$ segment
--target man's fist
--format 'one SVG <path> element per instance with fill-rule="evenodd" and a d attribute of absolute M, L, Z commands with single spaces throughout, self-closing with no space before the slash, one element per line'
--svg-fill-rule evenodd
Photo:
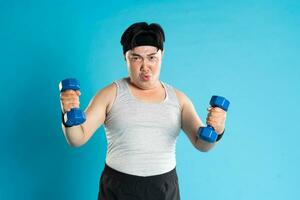
<path fill-rule="evenodd" d="M 213 127 L 217 133 L 218 134 L 222 134 L 224 130 L 225 126 L 226 116 L 226 111 L 223 110 L 223 109 L 216 107 L 210 107 L 206 110 L 208 110 L 208 114 L 206 120 L 207 125 L 209 125 Z"/>
<path fill-rule="evenodd" d="M 60 93 L 61 108 L 63 113 L 69 112 L 72 108 L 79 108 L 80 104 L 79 97 L 81 94 L 79 90 L 66 90 Z"/>

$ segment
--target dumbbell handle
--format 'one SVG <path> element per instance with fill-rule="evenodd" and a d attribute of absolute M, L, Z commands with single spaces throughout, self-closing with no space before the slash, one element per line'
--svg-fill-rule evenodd
<path fill-rule="evenodd" d="M 212 143 L 216 141 L 218 137 L 218 135 L 215 131 L 215 130 L 211 125 L 207 125 L 207 127 L 203 127 L 199 128 L 198 133 L 199 138 L 200 138 L 208 142 Z M 223 97 L 219 96 L 212 96 L 211 100 L 210 101 L 210 105 L 213 107 L 218 107 L 224 110 L 225 111 L 227 111 L 230 103 L 228 100 Z"/>
<path fill-rule="evenodd" d="M 72 108 L 70 111 L 65 113 L 63 117 L 63 124 L 67 127 L 69 127 L 79 125 L 85 122 L 86 120 L 86 118 L 85 113 L 78 108 Z M 80 85 L 78 80 L 73 78 L 67 78 L 69 79 L 65 79 L 60 82 L 59 87 L 60 92 L 62 92 L 66 90 L 80 90 Z"/>
<path fill-rule="evenodd" d="M 214 95 L 214 97 L 213 95 L 210 101 L 210 105 L 213 107 L 217 107 L 220 108 L 225 111 L 227 112 L 230 102 L 224 97 Z M 214 130 L 215 130 L 214 127 L 210 126 L 212 125 L 207 125 L 207 127 L 209 127 L 213 129 Z"/>

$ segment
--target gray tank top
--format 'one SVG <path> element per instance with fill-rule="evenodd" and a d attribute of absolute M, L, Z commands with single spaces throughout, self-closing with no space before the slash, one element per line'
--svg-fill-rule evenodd
<path fill-rule="evenodd" d="M 181 108 L 174 89 L 169 85 L 161 82 L 164 87 L 166 94 L 166 98 L 161 103 L 149 103 L 141 101 L 132 95 L 125 78 L 114 82 L 117 86 L 117 94 L 111 110 L 107 114 L 104 124 L 108 146 L 107 148 L 106 163 L 114 169 L 124 173 L 140 176 L 148 176 L 162 174 L 172 170 L 176 165 L 175 151 L 177 138 L 181 128 Z"/>

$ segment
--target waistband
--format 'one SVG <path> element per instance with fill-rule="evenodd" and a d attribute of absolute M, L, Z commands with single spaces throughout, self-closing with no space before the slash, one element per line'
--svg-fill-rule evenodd
<path fill-rule="evenodd" d="M 168 180 L 176 180 L 178 179 L 176 169 L 176 167 L 172 170 L 168 172 L 162 174 L 150 176 L 140 176 L 128 174 L 118 171 L 112 168 L 105 163 L 105 168 L 104 166 L 103 174 L 105 174 L 109 176 L 110 177 L 115 178 L 123 182 L 131 182 L 129 183 L 136 182 L 160 182 Z"/>

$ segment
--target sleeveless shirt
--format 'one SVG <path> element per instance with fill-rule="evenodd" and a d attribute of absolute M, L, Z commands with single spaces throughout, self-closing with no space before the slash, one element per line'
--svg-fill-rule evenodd
<path fill-rule="evenodd" d="M 106 134 L 107 142 L 106 164 L 115 170 L 132 175 L 141 176 L 149 176 L 162 174 L 170 171 L 176 167 L 176 157 L 175 153 L 176 147 L 176 141 L 181 128 L 181 108 L 173 87 L 162 82 L 161 83 L 165 90 L 166 96 L 162 102 L 158 103 L 154 103 L 144 102 L 134 97 L 125 78 L 114 82 L 117 87 L 117 93 L 111 109 L 107 114 L 104 124 Z"/>

